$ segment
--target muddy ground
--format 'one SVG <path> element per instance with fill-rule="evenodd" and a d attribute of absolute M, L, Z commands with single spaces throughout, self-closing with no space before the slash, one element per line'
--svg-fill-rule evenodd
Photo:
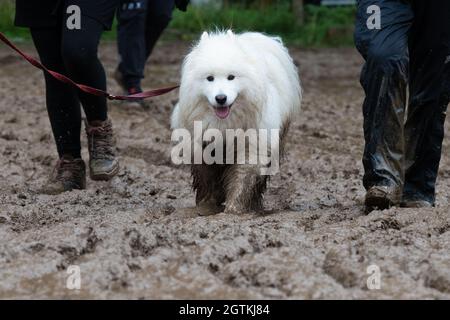
<path fill-rule="evenodd" d="M 288 144 L 288 154 L 280 174 L 272 179 L 265 200 L 266 214 L 255 214 L 202 216 L 195 209 L 188 168 L 171 165 L 169 116 L 178 94 L 152 99 L 149 110 L 133 109 L 117 103 L 111 103 L 111 114 L 117 134 L 122 166 L 120 174 L 110 183 L 88 181 L 88 189 L 55 196 L 41 195 L 35 192 L 53 168 L 56 154 L 45 109 L 42 74 L 18 58 L 4 46 L 0 46 L 0 298 L 137 298 L 154 299 L 181 298 L 286 298 L 290 299 L 335 298 L 450 298 L 450 216 L 449 212 L 450 176 L 449 138 L 445 142 L 444 155 L 439 178 L 437 207 L 433 209 L 394 209 L 365 214 L 362 205 L 364 191 L 361 183 L 362 167 L 360 160 L 363 147 L 361 107 L 363 95 L 358 82 L 361 60 L 353 49 L 290 50 L 300 67 L 305 93 L 301 119 L 293 125 Z M 161 44 L 148 65 L 149 76 L 145 81 L 146 89 L 178 81 L 180 64 L 189 45 Z M 103 44 L 101 54 L 110 77 L 118 61 L 114 44 Z M 81 271 L 81 290 L 66 289 L 67 267 L 78 265 Z M 381 272 L 381 290 L 368 290 L 366 283 L 369 265 L 377 265 Z M 118 86 L 110 79 L 110 91 L 119 92 Z M 86 140 L 83 134 L 84 156 L 86 160 Z M 27 51 L 34 52 L 30 45 L 22 45 Z"/>

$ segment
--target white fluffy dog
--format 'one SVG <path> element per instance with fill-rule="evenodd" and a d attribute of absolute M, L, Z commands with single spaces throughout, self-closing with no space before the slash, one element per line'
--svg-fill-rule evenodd
<path fill-rule="evenodd" d="M 258 129 L 278 129 L 279 139 L 275 142 L 271 141 L 271 151 L 275 147 L 282 151 L 284 138 L 292 119 L 300 111 L 301 97 L 301 88 L 297 70 L 291 57 L 279 38 L 271 37 L 258 33 L 235 34 L 231 31 L 204 34 L 185 59 L 182 70 L 182 74 L 179 101 L 174 110 L 171 121 L 173 129 L 184 128 L 193 133 L 195 121 L 201 121 L 203 130 L 217 129 L 224 133 L 228 129 Z M 267 176 L 261 174 L 261 164 L 224 164 L 192 164 L 193 185 L 196 195 L 197 206 L 224 206 L 225 212 L 236 213 L 262 209 L 262 197 L 266 187 Z M 235 141 L 224 140 L 224 145 Z M 203 143 L 204 149 L 208 143 Z"/>

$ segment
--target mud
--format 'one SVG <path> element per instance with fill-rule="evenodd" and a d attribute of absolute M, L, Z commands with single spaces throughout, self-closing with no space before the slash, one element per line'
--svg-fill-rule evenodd
<path fill-rule="evenodd" d="M 292 53 L 300 67 L 305 93 L 301 119 L 293 125 L 287 146 L 288 153 L 280 174 L 271 180 L 265 201 L 266 212 L 262 214 L 227 215 L 223 214 L 204 216 L 195 209 L 188 168 L 171 165 L 169 118 L 177 93 L 151 100 L 149 110 L 132 109 L 118 103 L 111 103 L 111 114 L 117 134 L 122 166 L 120 174 L 110 183 L 88 181 L 88 189 L 55 196 L 41 195 L 35 192 L 51 171 L 55 161 L 55 150 L 46 113 L 41 73 L 16 57 L 5 47 L 0 47 L 0 298 L 130 298 L 134 299 L 199 298 L 285 298 L 289 299 L 336 298 L 450 298 L 450 220 L 448 196 L 450 192 L 449 140 L 445 139 L 444 154 L 439 179 L 437 207 L 432 209 L 394 209 L 365 214 L 362 205 L 364 191 L 361 183 L 362 127 L 361 107 L 363 95 L 358 82 L 361 59 L 353 49 L 302 50 L 292 47 Z M 181 60 L 189 45 L 161 44 L 149 63 L 145 87 L 150 88 L 177 82 Z M 110 77 L 117 61 L 115 44 L 103 44 L 101 55 Z M 81 271 L 81 290 L 66 289 L 67 267 L 78 265 Z M 381 270 L 381 289 L 372 291 L 367 288 L 367 267 L 376 264 Z M 110 79 L 110 90 L 118 93 L 118 86 Z M 86 140 L 83 134 L 83 155 L 86 160 Z"/>

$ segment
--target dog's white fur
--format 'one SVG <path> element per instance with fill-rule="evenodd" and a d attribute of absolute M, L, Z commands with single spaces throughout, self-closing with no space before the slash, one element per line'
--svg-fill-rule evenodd
<path fill-rule="evenodd" d="M 228 30 L 227 32 L 203 33 L 200 40 L 186 57 L 183 64 L 179 101 L 173 112 L 171 122 L 172 128 L 186 128 L 192 132 L 195 121 L 202 121 L 203 129 L 215 128 L 223 131 L 227 129 L 275 129 L 286 130 L 293 116 L 299 112 L 301 103 L 301 88 L 297 68 L 280 38 L 270 37 L 260 33 L 250 33 L 236 34 Z M 226 107 L 232 105 L 229 116 L 224 119 L 220 118 L 214 111 L 219 106 L 215 99 L 217 95 L 227 95 Z M 236 210 L 246 210 L 245 205 L 232 204 L 231 207 L 241 207 Z M 234 179 L 239 179 L 239 175 L 233 173 Z M 210 76 L 214 77 L 214 81 L 207 81 Z M 234 76 L 234 80 L 229 80 L 230 75 Z M 227 194 L 226 202 L 230 201 Z"/>

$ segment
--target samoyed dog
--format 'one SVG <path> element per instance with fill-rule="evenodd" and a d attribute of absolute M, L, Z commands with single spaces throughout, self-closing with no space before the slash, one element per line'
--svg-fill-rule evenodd
<path fill-rule="evenodd" d="M 214 207 L 229 213 L 237 213 L 261 210 L 263 197 L 268 177 L 261 169 L 278 160 L 273 158 L 274 150 L 282 154 L 285 137 L 291 122 L 300 110 L 302 92 L 297 68 L 280 38 L 267 36 L 260 33 L 251 32 L 239 34 L 228 32 L 204 33 L 184 60 L 182 71 L 179 100 L 173 111 L 171 122 L 172 129 L 184 129 L 194 135 L 195 124 L 201 123 L 202 134 L 211 129 L 223 134 L 223 139 L 214 138 L 209 141 L 200 141 L 202 151 L 214 144 L 216 148 L 226 149 L 229 156 L 230 144 L 235 161 L 224 160 L 213 163 L 193 163 L 191 167 L 197 206 Z M 244 137 L 244 161 L 236 161 L 242 148 L 234 143 Z M 266 131 L 265 137 L 269 142 L 265 145 L 253 141 L 255 136 L 260 139 Z M 262 160 L 251 163 L 246 160 L 256 153 Z M 236 133 L 234 137 L 228 135 L 229 131 Z M 248 134 L 249 130 L 253 130 L 254 135 Z"/>

